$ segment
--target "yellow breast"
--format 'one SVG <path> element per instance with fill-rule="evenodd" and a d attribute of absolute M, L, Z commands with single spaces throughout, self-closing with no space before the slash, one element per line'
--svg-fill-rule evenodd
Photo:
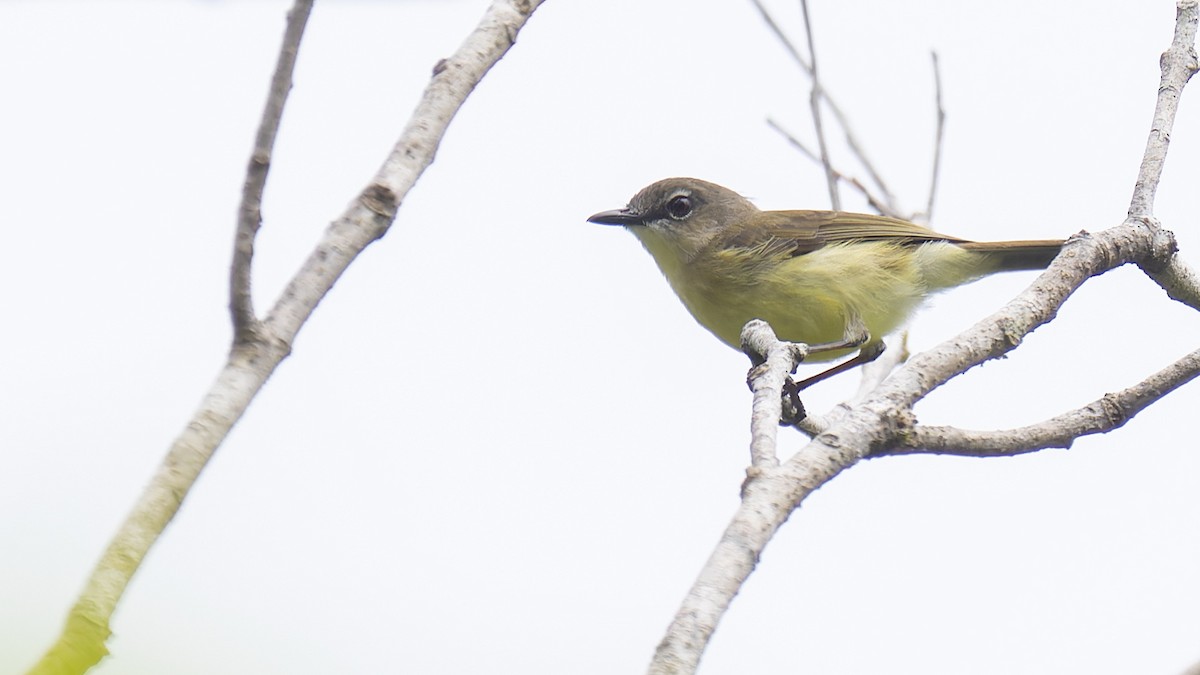
<path fill-rule="evenodd" d="M 698 322 L 731 347 L 738 348 L 742 326 L 753 318 L 767 320 L 781 339 L 812 344 L 842 340 L 852 317 L 858 317 L 867 326 L 872 344 L 902 324 L 929 292 L 922 261 L 968 253 L 949 244 L 937 243 L 914 247 L 882 242 L 854 242 L 832 245 L 799 256 L 779 255 L 764 258 L 759 250 L 735 249 L 699 252 L 689 259 L 648 231 L 647 236 L 638 235 L 688 310 Z M 845 355 L 851 350 L 814 355 L 812 360 L 831 360 Z"/>

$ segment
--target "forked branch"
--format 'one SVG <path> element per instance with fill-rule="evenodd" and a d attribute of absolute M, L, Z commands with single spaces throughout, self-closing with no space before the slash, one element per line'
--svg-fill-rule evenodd
<path fill-rule="evenodd" d="M 408 124 L 381 168 L 347 211 L 335 220 L 261 325 L 256 324 L 249 297 L 250 266 L 254 233 L 260 220 L 257 210 L 269 160 L 269 149 L 282 108 L 290 65 L 278 67 L 247 178 L 246 199 L 240 216 L 231 277 L 231 308 L 238 331 L 227 361 L 198 408 L 173 443 L 157 471 L 101 557 L 66 620 L 62 633 L 29 673 L 39 675 L 72 675 L 85 672 L 107 654 L 110 619 L 131 578 L 175 514 L 211 457 L 271 374 L 289 353 L 296 334 L 349 264 L 370 244 L 388 231 L 401 201 L 433 158 L 450 121 L 479 81 L 502 58 L 542 0 L 494 0 L 475 29 L 455 53 L 439 64 Z M 303 23 L 300 18 L 309 0 L 296 0 L 279 62 L 292 61 Z M 269 148 L 266 157 L 258 154 L 263 147 Z"/>
<path fill-rule="evenodd" d="M 879 450 L 873 456 L 912 454 L 941 454 L 980 457 L 1011 456 L 1051 448 L 1069 448 L 1076 439 L 1089 435 L 1108 432 L 1124 425 L 1139 413 L 1178 388 L 1200 376 L 1200 350 L 1196 350 L 1137 384 L 1118 392 L 1108 394 L 1080 408 L 1063 413 L 1033 425 L 1001 431 L 975 431 L 946 426 L 915 426 L 909 433 L 901 433 L 899 444 Z"/>

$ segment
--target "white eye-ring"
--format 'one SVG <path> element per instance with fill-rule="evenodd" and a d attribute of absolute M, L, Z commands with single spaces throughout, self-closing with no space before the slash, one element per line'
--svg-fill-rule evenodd
<path fill-rule="evenodd" d="M 676 220 L 681 220 L 685 219 L 693 213 L 693 206 L 691 198 L 686 195 L 677 195 L 668 201 L 665 208 L 667 215 Z"/>

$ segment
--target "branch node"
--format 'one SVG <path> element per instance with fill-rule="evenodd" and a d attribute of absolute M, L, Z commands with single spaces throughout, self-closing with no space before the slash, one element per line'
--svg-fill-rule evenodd
<path fill-rule="evenodd" d="M 1111 393 L 1107 393 L 1095 402 L 1097 407 L 1111 430 L 1124 425 L 1130 418 L 1125 409 L 1122 405 L 1118 394 Z"/>
<path fill-rule="evenodd" d="M 372 182 L 359 196 L 360 203 L 369 211 L 384 218 L 389 222 L 394 218 L 399 206 L 399 198 L 391 188 L 378 182 Z"/>

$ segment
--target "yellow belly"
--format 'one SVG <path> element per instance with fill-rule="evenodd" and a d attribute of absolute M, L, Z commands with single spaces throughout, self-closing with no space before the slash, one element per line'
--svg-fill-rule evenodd
<path fill-rule="evenodd" d="M 731 347 L 739 348 L 741 328 L 752 318 L 767 320 L 781 339 L 812 344 L 837 341 L 844 337 L 855 316 L 870 332 L 869 343 L 876 343 L 906 320 L 929 292 L 929 260 L 955 258 L 964 272 L 955 279 L 936 279 L 932 286 L 939 287 L 965 282 L 970 254 L 948 244 L 930 244 L 920 247 L 905 247 L 879 242 L 856 242 L 824 247 L 804 255 L 763 260 L 743 249 L 697 256 L 688 263 L 657 260 L 678 296 L 698 322 Z M 854 350 L 814 354 L 812 360 L 834 360 Z"/>

